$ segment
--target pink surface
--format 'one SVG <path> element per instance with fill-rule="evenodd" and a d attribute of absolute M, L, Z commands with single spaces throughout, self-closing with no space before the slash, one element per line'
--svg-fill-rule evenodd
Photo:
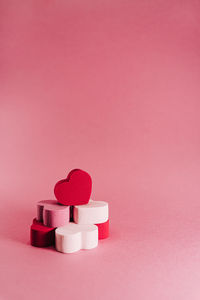
<path fill-rule="evenodd" d="M 38 1 L 7 0 L 1 1 L 0 18 L 0 66 L 0 126 L 1 138 L 0 157 L 1 207 L 0 230 L 0 300 L 23 299 L 56 299 L 65 297 L 84 300 L 89 299 L 115 300 L 120 299 L 153 299 L 200 300 L 200 191 L 199 187 L 200 165 L 200 84 L 200 20 L 199 16 L 200 4 L 197 0 L 182 0 L 168 1 L 160 0 L 144 1 L 134 0 Z M 80 168 L 89 172 L 93 180 L 92 199 L 106 201 L 110 203 L 110 238 L 99 242 L 98 248 L 90 251 L 82 251 L 72 255 L 63 255 L 51 249 L 37 249 L 29 245 L 29 227 L 35 215 L 36 201 L 53 197 L 53 188 L 58 178 L 65 178 L 67 172 L 74 168 Z"/>

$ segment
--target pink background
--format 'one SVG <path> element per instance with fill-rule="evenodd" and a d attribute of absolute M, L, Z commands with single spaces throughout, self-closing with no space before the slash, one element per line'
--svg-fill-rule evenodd
<path fill-rule="evenodd" d="M 0 0 L 0 127 L 1 140 L 0 155 L 1 208 L 0 225 L 0 300 L 55 299 L 139 299 L 146 300 L 185 299 L 189 300 L 200 299 L 200 191 L 199 187 L 200 159 L 200 2 L 193 0 L 184 1 L 148 0 L 65 0 L 55 1 Z M 53 198 L 53 188 L 56 181 L 65 177 L 70 169 L 78 167 L 88 171 L 93 179 L 93 199 L 108 201 L 110 206 L 111 235 L 108 240 L 101 241 L 98 248 L 92 251 L 82 251 L 72 255 L 65 255 L 49 249 L 40 249 L 29 246 L 29 227 L 36 213 L 36 201 Z"/>

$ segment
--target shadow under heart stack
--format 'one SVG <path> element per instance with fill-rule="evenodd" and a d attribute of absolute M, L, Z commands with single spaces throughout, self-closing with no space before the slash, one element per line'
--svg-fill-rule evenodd
<path fill-rule="evenodd" d="M 54 193 L 57 200 L 45 200 L 37 202 L 37 215 L 31 226 L 30 235 L 31 245 L 38 247 L 55 246 L 56 250 L 65 253 L 72 253 L 82 249 L 91 249 L 98 246 L 98 240 L 107 238 L 109 235 L 109 226 L 108 203 L 101 201 L 94 201 L 90 199 L 92 188 L 92 179 L 88 173 L 79 169 L 74 169 L 68 174 L 67 178 L 56 183 L 54 189 Z"/>

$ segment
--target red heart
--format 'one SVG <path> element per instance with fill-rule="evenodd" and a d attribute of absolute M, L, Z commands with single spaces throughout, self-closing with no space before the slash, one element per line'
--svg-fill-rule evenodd
<path fill-rule="evenodd" d="M 89 174 L 86 172 L 82 170 L 78 169 L 74 169 L 68 174 L 67 178 L 56 183 L 55 187 L 54 188 L 54 193 L 59 203 L 63 204 L 64 205 L 80 205 L 87 204 L 89 201 L 91 193 L 92 187 L 92 180 Z"/>
<path fill-rule="evenodd" d="M 45 226 L 42 222 L 40 222 L 35 219 L 34 218 L 33 223 L 31 226 L 30 233 L 30 237 L 31 245 L 32 245 L 36 247 L 45 247 L 49 246 L 54 245 L 55 241 L 55 228 Z"/>

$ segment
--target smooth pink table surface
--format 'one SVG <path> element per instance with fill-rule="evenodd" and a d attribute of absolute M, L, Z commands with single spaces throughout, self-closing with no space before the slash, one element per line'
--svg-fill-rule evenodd
<path fill-rule="evenodd" d="M 129 299 L 142 300 L 200 300 L 200 74 L 200 2 L 195 0 L 177 0 L 173 1 L 159 0 L 93 0 L 49 1 L 1 0 L 0 5 L 0 186 L 1 196 L 0 235 L 0 300 L 54 299 L 107 300 Z M 43 199 L 52 199 L 54 184 L 74 168 L 80 168 L 89 172 L 93 179 L 92 199 L 109 201 L 111 230 L 110 239 L 101 241 L 95 250 L 78 252 L 72 255 L 61 254 L 51 249 L 40 249 L 29 246 L 29 227 L 36 214 L 36 203 Z"/>

